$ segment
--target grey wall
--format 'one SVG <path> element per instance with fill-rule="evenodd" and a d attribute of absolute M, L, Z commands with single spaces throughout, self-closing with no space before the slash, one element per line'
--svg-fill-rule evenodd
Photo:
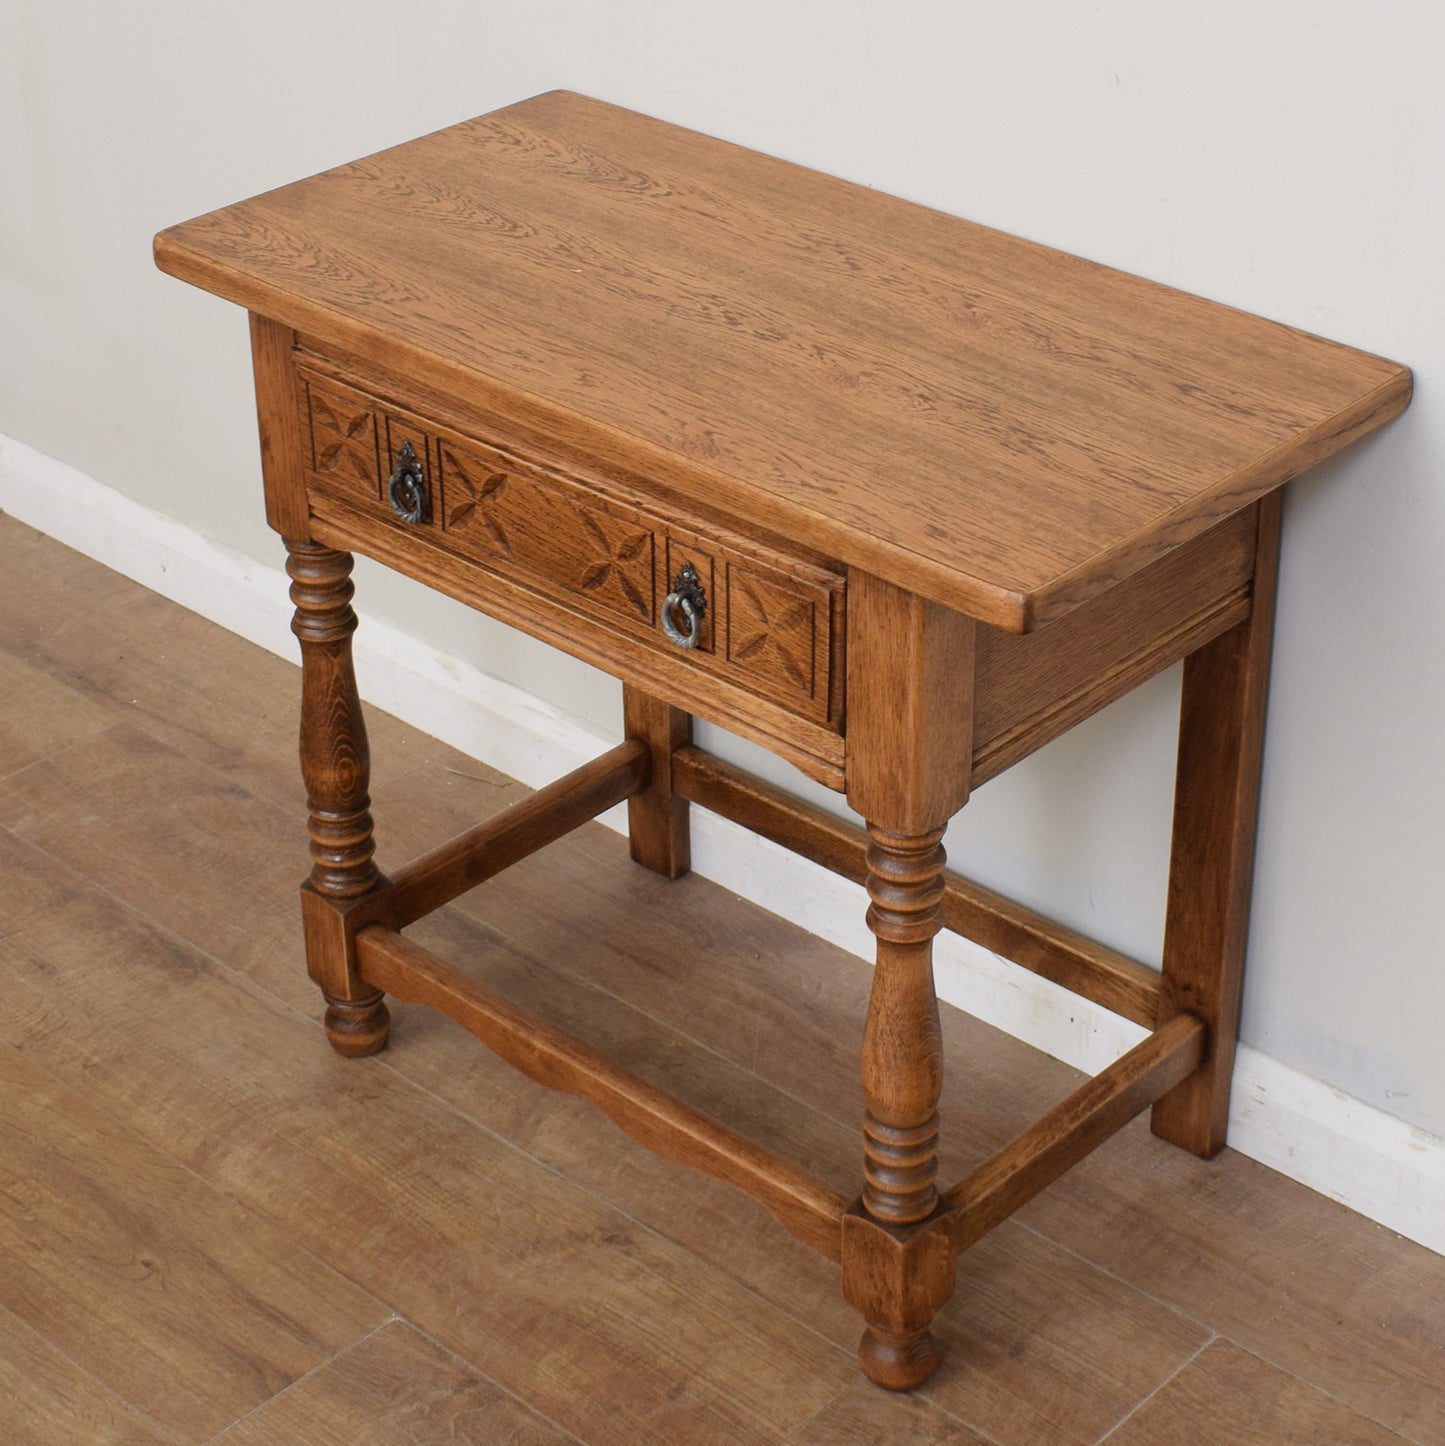
<path fill-rule="evenodd" d="M 1245 1037 L 1259 1047 L 1403 1118 L 1445 1135 L 1445 994 L 1438 881 L 1445 869 L 1445 772 L 1437 748 L 1445 705 L 1445 498 L 1435 380 L 1445 369 L 1445 115 L 1445 9 L 1433 0 L 1282 0 L 1186 7 L 1139 0 L 1046 0 L 1011 6 L 967 0 L 785 0 L 480 3 L 476 0 L 256 0 L 243 5 L 5 0 L 0 37 L 0 429 L 205 532 L 273 563 L 279 547 L 262 526 L 243 315 L 152 271 L 149 238 L 160 226 L 543 89 L 568 85 L 1391 355 L 1417 369 L 1417 399 L 1406 417 L 1290 490 Z M 961 867 L 1149 960 L 1158 960 L 1177 677 L 1169 674 L 980 792 L 949 835 Z M 617 689 L 605 678 L 392 579 L 364 575 L 368 605 L 584 717 L 617 726 Z"/>

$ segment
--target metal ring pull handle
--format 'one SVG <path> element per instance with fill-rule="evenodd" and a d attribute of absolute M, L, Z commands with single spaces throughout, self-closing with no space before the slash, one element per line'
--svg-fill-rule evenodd
<path fill-rule="evenodd" d="M 395 467 L 387 483 L 387 496 L 393 511 L 404 522 L 416 524 L 426 520 L 428 499 L 422 464 L 409 440 L 403 442 L 396 455 Z"/>
<path fill-rule="evenodd" d="M 696 648 L 699 642 L 703 615 L 706 609 L 705 593 L 700 579 L 691 562 L 684 564 L 674 581 L 673 589 L 665 598 L 661 611 L 661 627 L 670 641 L 684 649 Z M 685 626 L 680 628 L 674 618 L 675 613 L 681 614 Z"/>

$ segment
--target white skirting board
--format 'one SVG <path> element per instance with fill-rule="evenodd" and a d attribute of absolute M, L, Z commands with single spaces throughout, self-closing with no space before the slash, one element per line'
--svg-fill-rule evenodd
<path fill-rule="evenodd" d="M 1243 1044 L 1236 1065 L 1229 1137 L 1232 1147 L 1437 1252 L 1445 1253 L 1445 1142 Z M 0 510 L 281 656 L 295 660 L 286 576 L 130 499 L 79 470 L 0 434 Z M 594 756 L 616 741 L 531 695 L 423 643 L 363 611 L 355 647 L 360 688 L 367 701 L 532 786 L 539 786 Z M 956 936 L 944 934 L 936 949 L 939 996 L 1049 1054 L 1093 1074 L 1143 1037 L 1144 1030 Z M 693 860 L 697 873 L 867 959 L 873 955 L 860 888 L 700 808 L 694 811 Z M 620 806 L 602 820 L 621 832 L 626 823 Z"/>

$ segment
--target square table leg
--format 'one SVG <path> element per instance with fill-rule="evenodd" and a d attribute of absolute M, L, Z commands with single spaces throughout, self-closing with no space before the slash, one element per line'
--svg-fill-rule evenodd
<path fill-rule="evenodd" d="M 1187 1009 L 1203 1018 L 1209 1028 L 1202 1066 L 1154 1105 L 1151 1124 L 1156 1135 L 1208 1159 L 1225 1144 L 1232 1072 L 1240 1009 L 1250 900 L 1278 556 L 1281 490 L 1256 503 L 1257 533 L 1250 616 L 1190 656 L 1185 663 L 1159 1023 Z"/>
<path fill-rule="evenodd" d="M 632 859 L 674 880 L 690 870 L 690 826 L 688 802 L 674 791 L 672 780 L 672 754 L 691 743 L 691 715 L 655 698 L 631 684 L 623 684 L 624 735 L 647 743 L 653 760 L 649 787 L 628 799 L 629 844 Z"/>

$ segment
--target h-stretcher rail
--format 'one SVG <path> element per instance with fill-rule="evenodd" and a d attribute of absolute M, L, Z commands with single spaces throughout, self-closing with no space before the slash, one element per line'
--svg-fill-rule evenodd
<path fill-rule="evenodd" d="M 632 738 L 510 808 L 411 862 L 360 901 L 353 923 L 358 971 L 367 984 L 396 998 L 437 1008 L 534 1081 L 591 1101 L 643 1146 L 744 1191 L 774 1214 L 791 1233 L 834 1261 L 841 1260 L 850 1201 L 787 1162 L 603 1056 L 599 1051 L 528 1014 L 401 934 L 402 928 L 650 785 L 653 763 L 647 743 Z M 1200 1066 L 1208 1045 L 1208 1026 L 1193 1014 L 1179 1013 L 945 1192 L 929 1227 L 940 1229 L 955 1257 Z M 1151 1023 L 1160 1003 L 1157 979 L 1147 968 L 954 874 L 946 875 L 942 907 L 945 925 L 1138 1022 Z M 865 832 L 688 745 L 672 754 L 672 784 L 677 793 L 851 879 L 864 878 Z"/>

